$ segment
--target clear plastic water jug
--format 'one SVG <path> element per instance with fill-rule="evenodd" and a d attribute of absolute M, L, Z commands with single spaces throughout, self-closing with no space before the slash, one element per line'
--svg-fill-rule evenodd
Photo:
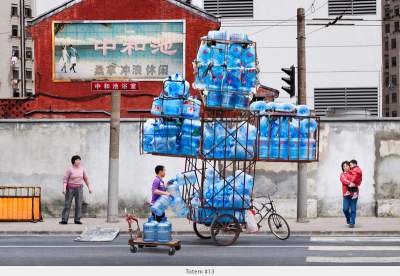
<path fill-rule="evenodd" d="M 211 78 L 210 80 L 207 87 L 209 91 L 221 91 L 222 89 L 223 82 L 225 78 L 226 74 L 226 72 L 223 66 L 215 66 L 215 65 L 211 68 L 210 73 Z"/>
<path fill-rule="evenodd" d="M 306 117 L 310 116 L 311 115 L 311 111 L 309 107 L 306 105 L 298 105 L 297 107 L 296 105 L 297 116 Z"/>
<path fill-rule="evenodd" d="M 242 54 L 242 49 L 243 49 L 241 44 L 233 43 L 234 44 L 230 44 L 229 47 L 228 56 L 241 60 Z M 241 61 L 240 62 L 241 64 Z M 240 64 L 239 65 L 240 67 Z"/>
<path fill-rule="evenodd" d="M 228 55 L 227 58 L 227 69 L 229 70 L 240 69 L 242 66 L 242 62 L 240 58 L 235 57 L 231 55 Z"/>
<path fill-rule="evenodd" d="M 271 126 L 272 120 L 265 116 L 263 116 L 260 120 L 260 135 L 263 137 L 268 137 L 270 128 Z"/>
<path fill-rule="evenodd" d="M 302 119 L 300 123 L 300 131 L 301 137 L 306 138 L 307 138 L 314 134 L 316 131 L 318 127 L 317 123 L 315 119 Z"/>
<path fill-rule="evenodd" d="M 154 221 L 152 217 L 149 217 L 147 222 L 143 224 L 143 241 L 146 242 L 156 242 L 158 238 L 157 231 L 158 222 Z"/>
<path fill-rule="evenodd" d="M 276 111 L 281 112 L 287 112 L 289 113 L 294 111 L 295 110 L 295 106 L 293 104 L 289 103 L 283 103 L 279 104 L 276 108 Z"/>
<path fill-rule="evenodd" d="M 262 115 L 265 114 L 265 113 L 267 109 L 267 103 L 264 101 L 255 101 L 257 102 L 253 102 L 250 106 L 250 111 L 255 112 L 257 112 Z M 263 118 L 265 118 L 264 116 Z"/>
<path fill-rule="evenodd" d="M 214 66 L 221 66 L 225 64 L 226 46 L 226 45 L 221 43 L 217 43 L 217 44 L 212 46 L 212 57 L 211 59 Z"/>
<path fill-rule="evenodd" d="M 267 137 L 260 137 L 259 155 L 259 158 L 262 159 L 268 159 L 269 157 L 269 138 Z"/>
<path fill-rule="evenodd" d="M 171 198 L 168 196 L 163 195 L 158 198 L 158 200 L 152 205 L 151 209 L 152 213 L 156 214 L 158 216 L 162 216 L 170 205 L 171 203 Z"/>
<path fill-rule="evenodd" d="M 289 144 L 289 159 L 292 160 L 299 160 L 300 158 L 299 154 L 300 152 L 300 143 L 299 145 L 300 140 L 297 138 L 291 138 Z"/>
<path fill-rule="evenodd" d="M 246 92 L 250 92 L 255 91 L 255 90 L 257 83 L 257 73 L 256 69 L 246 69 L 242 75 L 242 87 L 241 91 Z"/>
<path fill-rule="evenodd" d="M 168 222 L 166 217 L 165 216 L 159 224 L 158 222 L 157 229 L 157 238 L 158 242 L 163 243 L 167 243 L 171 241 L 172 239 L 172 225 L 169 221 Z"/>
<path fill-rule="evenodd" d="M 248 95 L 244 94 L 239 94 L 239 93 L 234 96 L 236 96 L 235 109 L 243 110 L 247 110 L 249 109 L 250 99 Z"/>
<path fill-rule="evenodd" d="M 225 31 L 209 31 L 208 34 L 208 39 L 213 40 L 227 40 L 227 32 Z"/>
<path fill-rule="evenodd" d="M 201 90 L 208 88 L 211 82 L 212 77 L 210 69 L 208 65 L 200 65 L 202 64 L 198 65 L 196 69 L 196 73 L 194 85 L 195 88 Z"/>
<path fill-rule="evenodd" d="M 253 46 L 249 46 L 248 48 L 244 50 L 242 56 L 242 60 L 244 67 L 249 68 L 255 68 L 256 66 L 256 52 L 254 47 Z"/>
<path fill-rule="evenodd" d="M 187 216 L 189 212 L 189 210 L 181 197 L 174 197 L 172 201 L 172 208 L 176 216 L 179 217 L 183 218 Z"/>
<path fill-rule="evenodd" d="M 199 120 L 195 120 L 185 119 L 183 122 L 182 127 L 181 129 L 183 134 L 189 134 L 193 136 L 199 136 L 201 133 L 201 121 Z"/>
<path fill-rule="evenodd" d="M 185 99 L 183 106 L 183 110 L 182 114 L 185 118 L 198 120 L 200 118 L 200 114 L 201 102 L 198 100 L 194 98 L 190 98 L 186 100 Z"/>
<path fill-rule="evenodd" d="M 155 98 L 153 101 L 152 107 L 151 110 L 151 114 L 155 116 L 161 116 L 163 111 L 163 103 L 162 99 L 158 98 Z"/>
<path fill-rule="evenodd" d="M 165 98 L 164 100 L 163 98 L 163 114 L 167 116 L 177 116 L 177 117 L 182 115 L 183 101 L 182 99 Z"/>
<path fill-rule="evenodd" d="M 316 140 L 314 139 L 301 139 L 300 142 L 300 159 L 303 160 L 315 161 L 317 156 L 316 155 Z"/>
<path fill-rule="evenodd" d="M 208 64 L 211 60 L 211 47 L 206 43 L 204 42 L 200 45 L 197 56 L 197 61 L 201 63 L 203 65 L 208 65 Z"/>
<path fill-rule="evenodd" d="M 234 109 L 235 107 L 235 95 L 234 93 L 226 92 L 222 92 L 222 107 L 226 109 Z"/>
<path fill-rule="evenodd" d="M 222 93 L 219 91 L 208 91 L 207 97 L 206 100 L 206 106 L 208 107 L 217 108 L 221 107 L 222 101 Z"/>

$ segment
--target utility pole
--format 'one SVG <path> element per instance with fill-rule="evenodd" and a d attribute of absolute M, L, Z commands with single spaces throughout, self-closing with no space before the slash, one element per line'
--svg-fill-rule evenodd
<path fill-rule="evenodd" d="M 108 190 L 108 199 L 107 218 L 107 222 L 110 223 L 117 222 L 118 220 L 119 179 L 119 149 L 120 127 L 120 121 L 121 99 L 121 91 L 111 91 L 112 103 L 112 110 L 110 128 L 110 137 L 109 160 L 109 167 Z"/>
<path fill-rule="evenodd" d="M 303 105 L 307 104 L 306 85 L 306 53 L 305 42 L 306 38 L 305 29 L 305 13 L 304 8 L 297 8 L 297 33 L 298 69 L 298 104 Z M 307 222 L 307 167 L 306 163 L 298 163 L 297 188 L 297 222 Z"/>

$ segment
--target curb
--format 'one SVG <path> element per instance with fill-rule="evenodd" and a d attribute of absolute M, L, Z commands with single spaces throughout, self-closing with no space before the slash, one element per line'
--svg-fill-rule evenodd
<path fill-rule="evenodd" d="M 338 236 L 400 236 L 400 231 L 397 230 L 393 231 L 370 231 L 366 230 L 364 231 L 291 231 L 291 236 L 333 236 L 337 235 Z M 49 230 L 49 231 L 44 230 L 42 231 L 0 231 L 0 235 L 4 236 L 21 235 L 27 235 L 25 236 L 34 235 L 79 235 L 84 231 L 53 231 Z M 269 232 L 260 232 L 252 234 L 242 233 L 240 235 L 251 236 L 273 236 L 273 234 Z M 172 234 L 175 235 L 191 235 L 195 236 L 195 233 L 192 231 L 173 231 Z M 120 231 L 119 235 L 125 235 L 130 234 L 126 229 Z"/>

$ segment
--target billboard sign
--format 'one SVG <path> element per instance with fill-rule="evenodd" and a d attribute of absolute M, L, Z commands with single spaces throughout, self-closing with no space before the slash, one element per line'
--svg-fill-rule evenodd
<path fill-rule="evenodd" d="M 53 81 L 91 81 L 95 80 L 142 81 L 159 81 L 176 72 L 185 73 L 185 20 L 164 20 L 162 21 L 105 21 L 53 22 Z"/>

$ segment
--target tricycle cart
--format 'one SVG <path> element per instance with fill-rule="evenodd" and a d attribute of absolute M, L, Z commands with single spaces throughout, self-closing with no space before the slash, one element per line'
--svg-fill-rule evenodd
<path fill-rule="evenodd" d="M 133 253 L 137 253 L 139 249 L 147 247 L 166 247 L 169 249 L 167 253 L 171 256 L 175 255 L 175 253 L 181 249 L 181 240 L 174 239 L 167 243 L 153 242 L 145 242 L 143 239 L 139 224 L 138 219 L 132 215 L 128 214 L 125 217 L 128 224 L 128 228 L 129 236 L 128 244 L 131 252 Z M 136 225 L 136 231 L 132 230 L 132 225 L 134 222 Z"/>

